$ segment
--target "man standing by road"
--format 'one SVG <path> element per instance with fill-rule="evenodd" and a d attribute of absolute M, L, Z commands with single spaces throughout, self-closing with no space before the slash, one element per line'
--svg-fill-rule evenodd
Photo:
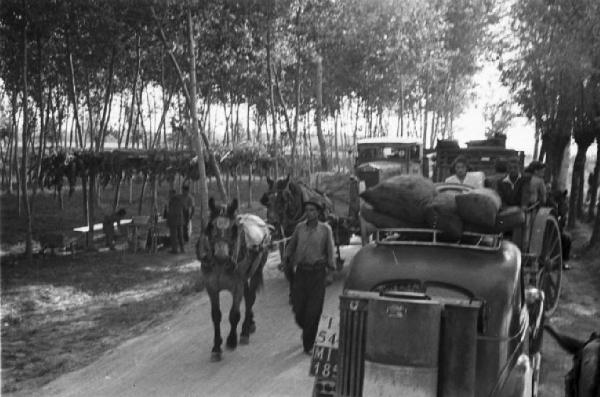
<path fill-rule="evenodd" d="M 165 213 L 170 233 L 171 253 L 178 253 L 178 248 L 182 254 L 184 251 L 183 229 L 184 223 L 184 206 L 181 197 L 177 195 L 175 190 L 171 189 L 169 192 L 169 200 Z"/>
<path fill-rule="evenodd" d="M 115 250 L 115 232 L 114 223 L 117 223 L 117 227 L 120 228 L 120 222 L 126 214 L 126 209 L 119 209 L 119 210 L 109 215 L 106 215 L 103 220 L 103 233 L 105 234 L 106 242 L 107 247 L 111 250 Z"/>
<path fill-rule="evenodd" d="M 315 199 L 310 199 L 305 204 L 306 220 L 299 223 L 296 227 L 286 251 L 285 262 L 290 269 L 296 269 L 292 282 L 292 304 L 295 320 L 302 330 L 302 340 L 305 353 L 310 354 L 315 340 L 319 322 L 323 307 L 325 295 L 327 268 L 334 269 L 334 243 L 332 230 L 329 225 L 318 220 L 319 213 L 322 209 L 322 204 Z"/>
<path fill-rule="evenodd" d="M 194 214 L 195 210 L 195 203 L 194 199 L 190 193 L 189 185 L 184 185 L 182 188 L 181 200 L 184 207 L 184 215 L 183 238 L 185 243 L 189 242 L 189 240 L 191 233 L 191 219 Z"/>

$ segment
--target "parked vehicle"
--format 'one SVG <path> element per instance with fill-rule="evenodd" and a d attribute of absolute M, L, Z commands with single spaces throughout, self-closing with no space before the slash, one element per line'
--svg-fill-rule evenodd
<path fill-rule="evenodd" d="M 536 396 L 541 358 L 540 352 L 544 319 L 557 305 L 562 265 L 558 227 L 553 216 L 543 208 L 533 214 L 528 242 L 507 240 L 500 234 L 464 233 L 459 241 L 446 239 L 440 231 L 433 229 L 390 229 L 376 230 L 374 240 L 362 248 L 351 261 L 349 274 L 340 301 L 339 357 L 336 390 L 338 396 L 480 396 L 501 397 Z M 437 190 L 447 190 L 453 187 L 442 183 Z M 514 233 L 515 239 L 522 234 Z"/>

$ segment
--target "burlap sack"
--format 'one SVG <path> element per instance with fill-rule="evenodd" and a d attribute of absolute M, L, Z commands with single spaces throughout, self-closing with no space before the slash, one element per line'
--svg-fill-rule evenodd
<path fill-rule="evenodd" d="M 512 206 L 506 208 L 502 210 L 497 214 L 495 227 L 495 231 L 499 233 L 504 232 L 510 231 L 517 227 L 521 226 L 525 221 L 525 214 L 520 207 L 516 206 Z"/>
<path fill-rule="evenodd" d="M 458 193 L 450 191 L 445 191 L 435 196 L 431 203 L 427 205 L 425 215 L 428 226 L 434 228 L 441 230 L 449 239 L 458 239 L 461 237 L 463 230 L 463 222 L 458 213 L 455 197 Z"/>
<path fill-rule="evenodd" d="M 415 175 L 399 175 L 390 178 L 361 193 L 361 197 L 370 204 L 378 212 L 383 213 L 402 220 L 412 224 L 421 225 L 425 223 L 425 208 L 436 195 L 435 187 L 432 181 L 421 176 Z"/>
<path fill-rule="evenodd" d="M 456 203 L 459 214 L 463 222 L 479 226 L 494 228 L 496 217 L 501 205 L 501 200 L 499 196 L 494 190 L 487 188 L 480 189 L 474 189 L 466 193 L 460 194 L 456 196 Z"/>
<path fill-rule="evenodd" d="M 360 214 L 362 218 L 377 228 L 414 228 L 420 226 L 409 223 L 402 219 L 396 218 L 386 214 L 376 211 L 369 203 L 363 202 L 360 207 Z"/>

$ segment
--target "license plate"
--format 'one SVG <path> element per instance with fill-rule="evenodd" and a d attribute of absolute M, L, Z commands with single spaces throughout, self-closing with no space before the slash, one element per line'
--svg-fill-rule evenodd
<path fill-rule="evenodd" d="M 337 379 L 338 361 L 338 349 L 328 348 L 330 347 L 314 346 L 313 355 L 310 370 L 310 375 L 318 378 L 331 379 Z"/>

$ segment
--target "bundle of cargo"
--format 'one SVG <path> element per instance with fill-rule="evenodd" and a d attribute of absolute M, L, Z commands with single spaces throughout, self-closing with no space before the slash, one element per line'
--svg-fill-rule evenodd
<path fill-rule="evenodd" d="M 458 213 L 464 222 L 473 225 L 483 227 L 493 228 L 496 223 L 496 218 L 501 206 L 501 200 L 497 192 L 488 188 L 479 188 L 456 196 L 456 202 Z"/>
<path fill-rule="evenodd" d="M 399 175 L 390 178 L 361 193 L 360 196 L 373 207 L 374 211 L 387 215 L 402 221 L 406 224 L 417 225 L 425 225 L 425 214 L 427 205 L 431 203 L 436 194 L 436 190 L 432 181 L 421 176 L 415 175 Z"/>
<path fill-rule="evenodd" d="M 459 239 L 463 232 L 463 221 L 460 216 L 457 209 L 456 201 L 457 191 L 444 191 L 435 196 L 431 202 L 431 203 L 426 206 L 426 220 L 429 227 L 441 230 L 449 239 Z"/>
<path fill-rule="evenodd" d="M 468 223 L 464 223 L 464 230 L 467 231 L 479 233 L 502 233 L 511 231 L 525 223 L 525 214 L 518 206 L 511 206 L 501 210 L 497 214 L 495 223 L 493 227 L 477 225 Z"/>
<path fill-rule="evenodd" d="M 363 219 L 374 226 L 374 227 L 379 229 L 392 228 L 411 228 L 420 227 L 420 225 L 416 225 L 405 221 L 405 220 L 394 217 L 378 211 L 374 209 L 372 205 L 368 204 L 367 202 L 363 202 L 360 207 L 360 213 Z"/>

